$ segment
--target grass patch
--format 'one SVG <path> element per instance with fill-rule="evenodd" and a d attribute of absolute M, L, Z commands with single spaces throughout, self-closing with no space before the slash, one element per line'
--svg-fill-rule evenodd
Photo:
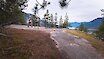
<path fill-rule="evenodd" d="M 50 38 L 50 34 L 40 31 L 25 30 L 15 29 L 6 29 L 2 31 L 0 31 L 1 32 L 4 34 L 6 34 L 6 36 L 4 36 L 0 35 L 0 59 L 62 59 L 60 53 L 56 47 L 55 46 L 55 42 L 53 42 Z"/>
<path fill-rule="evenodd" d="M 77 31 L 79 30 L 69 30 L 69 29 L 65 32 L 72 34 L 83 38 L 89 41 L 91 45 L 95 48 L 96 48 L 96 50 L 104 56 L 104 42 L 97 39 L 95 39 L 95 37 L 93 35 L 87 34 L 83 32 Z"/>

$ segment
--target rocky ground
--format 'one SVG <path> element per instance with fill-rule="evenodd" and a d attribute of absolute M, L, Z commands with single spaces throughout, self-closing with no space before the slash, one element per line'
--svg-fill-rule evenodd
<path fill-rule="evenodd" d="M 60 51 L 61 55 L 61 58 L 63 55 L 65 59 L 104 59 L 101 55 L 102 54 L 99 54 L 93 46 L 86 40 L 80 37 L 70 34 L 66 33 L 65 30 L 66 29 L 57 29 L 53 28 L 49 29 L 51 28 L 38 27 L 32 28 L 34 27 L 29 27 L 18 25 L 12 25 L 8 27 L 19 29 L 26 30 L 31 30 L 31 32 L 28 32 L 32 34 L 30 35 L 33 35 L 32 32 L 33 34 L 34 30 L 37 31 L 37 30 L 41 32 L 48 33 L 50 33 L 50 36 L 47 36 L 52 38 L 50 39 L 56 43 L 52 43 L 55 45 L 56 45 L 56 46 L 59 50 L 55 50 L 55 52 L 54 52 L 57 56 L 58 58 L 57 52 Z M 39 35 L 35 35 L 38 36 L 37 39 L 40 35 L 40 34 L 37 34 Z M 55 58 L 50 57 L 53 59 Z M 35 38 L 33 36 L 31 37 Z M 48 42 L 46 41 L 45 41 L 46 43 Z M 39 43 L 40 42 L 36 43 L 39 44 Z M 45 46 L 44 44 L 43 48 Z M 45 34 L 41 34 L 42 35 L 43 35 Z M 48 44 L 47 46 L 49 46 Z"/>

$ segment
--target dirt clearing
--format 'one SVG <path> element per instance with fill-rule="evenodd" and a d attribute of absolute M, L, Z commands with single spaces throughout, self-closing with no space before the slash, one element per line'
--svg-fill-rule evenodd
<path fill-rule="evenodd" d="M 3 29 L 3 31 L 0 30 L 0 34 L 2 31 L 2 34 L 4 34 L 7 36 L 0 35 L 0 59 L 62 59 L 61 56 L 60 52 L 59 51 L 55 46 L 55 42 L 52 41 L 50 37 L 50 35 L 51 34 L 40 31 L 36 30 L 24 30 L 20 29 L 22 30 L 18 29 Z"/>

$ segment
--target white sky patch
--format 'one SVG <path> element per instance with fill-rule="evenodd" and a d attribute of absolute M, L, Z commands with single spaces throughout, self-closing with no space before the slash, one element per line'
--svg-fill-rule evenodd
<path fill-rule="evenodd" d="M 56 11 L 58 14 L 58 18 L 59 20 L 60 16 L 64 16 L 62 17 L 64 18 L 66 14 L 67 13 L 69 17 L 69 21 L 72 22 L 85 22 L 83 21 L 87 22 L 92 20 L 98 17 L 101 17 L 101 13 L 103 12 L 99 11 L 104 8 L 104 0 L 71 0 L 71 2 L 69 4 L 68 8 L 62 9 L 59 7 L 59 2 L 58 4 L 59 0 L 46 0 L 51 2 L 51 4 L 46 7 L 47 8 L 43 10 L 39 10 L 38 16 L 39 14 L 40 18 L 43 18 L 44 13 L 46 13 L 46 10 L 49 9 L 49 12 L 54 15 L 55 15 Z M 32 10 L 36 2 L 34 1 L 36 0 L 29 0 L 28 5 L 28 6 L 24 11 L 23 9 L 24 12 L 33 14 L 33 11 Z M 43 0 L 37 0 L 41 3 L 42 3 Z"/>

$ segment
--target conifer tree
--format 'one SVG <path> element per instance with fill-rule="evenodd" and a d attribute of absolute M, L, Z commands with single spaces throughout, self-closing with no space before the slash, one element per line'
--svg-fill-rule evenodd
<path fill-rule="evenodd" d="M 66 12 L 65 19 L 63 25 L 64 28 L 67 28 L 69 25 L 68 21 L 69 19 L 67 14 Z"/>
<path fill-rule="evenodd" d="M 7 24 L 14 23 L 18 23 L 16 22 L 20 23 L 23 22 L 23 15 L 21 11 L 22 10 L 28 5 L 24 4 L 27 3 L 27 0 L 0 0 L 0 26 L 3 26 Z"/>
<path fill-rule="evenodd" d="M 83 23 L 82 22 L 79 28 L 80 31 L 87 32 L 87 28 L 85 27 Z"/>
<path fill-rule="evenodd" d="M 104 18 L 103 16 L 102 24 L 101 24 L 96 32 L 96 35 L 98 39 L 104 40 Z"/>

